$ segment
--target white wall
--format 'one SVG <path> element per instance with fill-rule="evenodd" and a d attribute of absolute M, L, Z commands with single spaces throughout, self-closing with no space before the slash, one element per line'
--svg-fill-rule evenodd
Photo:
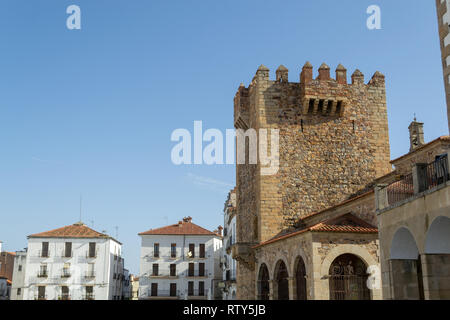
<path fill-rule="evenodd" d="M 28 249 L 26 261 L 26 269 L 23 294 L 24 300 L 34 300 L 38 293 L 38 285 L 46 286 L 46 295 L 48 300 L 56 300 L 61 294 L 61 286 L 68 286 L 70 295 L 72 300 L 81 300 L 86 293 L 85 286 L 94 286 L 95 300 L 107 300 L 112 299 L 115 289 L 117 285 L 113 278 L 114 273 L 120 263 L 114 258 L 114 254 L 121 254 L 121 245 L 110 239 L 78 239 L 30 238 L 28 242 Z M 68 258 L 63 257 L 65 246 L 65 242 L 72 242 L 72 249 L 73 253 L 72 257 Z M 96 246 L 97 254 L 96 258 L 88 258 L 89 242 L 95 242 Z M 49 242 L 49 258 L 40 257 L 40 253 L 42 249 L 42 242 Z M 43 278 L 38 277 L 40 266 L 45 263 L 47 264 L 48 278 Z M 63 268 L 66 263 L 70 263 L 70 270 L 71 276 L 68 278 L 62 278 Z M 90 278 L 86 277 L 90 263 L 94 265 L 95 278 Z"/>
<path fill-rule="evenodd" d="M 204 281 L 205 291 L 211 293 L 212 279 L 221 279 L 221 272 L 217 267 L 221 246 L 221 239 L 216 236 L 151 235 L 143 235 L 141 238 L 141 254 L 139 284 L 139 293 L 140 299 L 148 298 L 151 287 L 151 283 L 158 283 L 158 291 L 162 291 L 169 292 L 171 283 L 175 283 L 182 299 L 186 297 L 188 288 L 188 281 L 194 281 L 194 290 L 197 291 L 199 281 Z M 199 263 L 205 263 L 205 277 L 197 278 L 187 278 L 189 263 L 195 263 L 195 274 L 197 274 L 199 269 Z M 159 274 L 165 276 L 157 278 L 151 276 L 153 268 L 153 264 L 159 264 Z M 188 258 L 189 244 L 195 244 L 195 258 L 192 259 Z M 171 264 L 176 264 L 177 278 L 169 278 Z M 205 259 L 199 259 L 199 244 L 205 244 Z M 176 242 L 177 252 L 177 258 L 171 259 L 171 244 Z M 159 243 L 159 258 L 154 258 L 153 253 L 154 243 Z"/>

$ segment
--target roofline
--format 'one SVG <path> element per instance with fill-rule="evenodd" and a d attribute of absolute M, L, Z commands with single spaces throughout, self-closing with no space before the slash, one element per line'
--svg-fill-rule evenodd
<path fill-rule="evenodd" d="M 121 242 L 110 236 L 100 237 L 72 237 L 54 236 L 37 236 L 29 235 L 31 236 L 27 236 L 27 239 L 70 239 L 96 239 L 111 240 L 116 242 L 121 245 L 123 245 Z"/>
<path fill-rule="evenodd" d="M 252 247 L 254 249 L 283 240 L 292 237 L 305 233 L 309 232 L 328 233 L 338 233 L 347 234 L 351 233 L 358 234 L 374 234 L 379 232 L 377 227 L 373 227 L 378 231 L 367 231 L 363 232 L 347 231 L 349 232 L 344 231 L 314 230 L 314 227 L 326 222 L 331 221 L 343 216 L 347 215 L 352 213 L 345 213 L 335 217 L 331 218 L 317 223 L 304 229 L 292 232 L 279 237 L 274 238 L 261 243 Z M 366 223 L 365 221 L 353 215 L 356 218 Z"/>
<path fill-rule="evenodd" d="M 450 141 L 450 136 L 446 135 L 442 136 L 441 136 L 436 139 L 421 146 L 399 157 L 390 161 L 391 164 L 393 164 L 398 161 L 411 155 L 418 151 L 430 146 L 440 141 Z"/>
<path fill-rule="evenodd" d="M 170 233 L 164 234 L 148 234 L 145 232 L 141 233 L 138 233 L 138 236 L 163 236 L 161 235 L 168 236 L 205 236 L 214 237 L 223 238 L 223 236 L 217 234 L 211 233 L 213 234 L 168 234 Z"/>

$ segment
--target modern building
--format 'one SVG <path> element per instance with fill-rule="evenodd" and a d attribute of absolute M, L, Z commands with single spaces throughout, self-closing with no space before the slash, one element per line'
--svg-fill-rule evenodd
<path fill-rule="evenodd" d="M 212 232 L 192 223 L 192 217 L 187 217 L 175 224 L 160 228 L 146 231 L 138 234 L 141 238 L 141 245 L 139 285 L 139 299 L 214 299 L 221 294 L 217 287 L 223 275 L 219 265 L 222 244 L 221 227 L 216 231 Z"/>
<path fill-rule="evenodd" d="M 15 297 L 21 297 L 25 300 L 119 300 L 122 295 L 122 287 L 123 271 L 122 244 L 106 234 L 98 232 L 80 222 L 68 226 L 28 236 L 28 248 L 26 253 L 20 253 L 20 262 L 22 267 L 19 272 L 19 264 L 12 278 L 23 278 L 23 287 L 15 286 Z M 23 263 L 23 255 L 27 256 Z"/>
<path fill-rule="evenodd" d="M 223 271 L 223 282 L 221 286 L 223 291 L 222 298 L 224 300 L 234 300 L 237 298 L 236 287 L 236 260 L 233 259 L 231 250 L 236 240 L 236 194 L 235 189 L 229 192 L 227 200 L 225 203 L 224 212 L 224 223 L 223 238 L 222 255 L 220 263 Z"/>

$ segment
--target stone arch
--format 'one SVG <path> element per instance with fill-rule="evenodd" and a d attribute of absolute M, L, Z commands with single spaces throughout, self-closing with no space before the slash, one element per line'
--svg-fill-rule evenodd
<path fill-rule="evenodd" d="M 357 256 L 364 261 L 367 266 L 371 266 L 375 265 L 378 266 L 379 264 L 367 250 L 357 245 L 352 245 L 347 244 L 343 245 L 340 245 L 334 248 L 329 252 L 325 258 L 322 263 L 320 276 L 327 276 L 331 265 L 337 257 L 341 255 L 346 253 L 353 254 Z"/>
<path fill-rule="evenodd" d="M 428 230 L 426 235 L 425 246 L 425 254 L 450 254 L 450 218 L 442 216 L 438 216 L 432 223 Z"/>
<path fill-rule="evenodd" d="M 266 264 L 262 263 L 259 268 L 258 275 L 257 291 L 258 290 L 257 296 L 258 300 L 269 300 L 270 296 L 270 277 L 269 270 Z"/>
<path fill-rule="evenodd" d="M 352 254 L 356 256 L 362 260 L 367 267 L 375 266 L 379 267 L 379 263 L 368 251 L 368 250 L 358 245 L 347 244 L 343 244 L 337 246 L 331 250 L 326 256 L 321 265 L 320 270 L 320 278 L 324 281 L 319 284 L 317 283 L 314 285 L 318 287 L 314 291 L 320 290 L 322 294 L 314 294 L 317 296 L 316 299 L 329 299 L 330 295 L 329 288 L 329 271 L 332 264 L 338 257 L 344 254 Z M 375 300 L 381 299 L 381 288 L 374 287 L 376 288 L 371 289 L 371 298 Z"/>
<path fill-rule="evenodd" d="M 289 275 L 288 266 L 284 260 L 281 259 L 276 262 L 273 279 L 273 295 L 275 300 L 289 300 Z"/>
<path fill-rule="evenodd" d="M 423 279 L 421 263 L 419 259 L 419 252 L 417 242 L 409 228 L 402 226 L 395 233 L 392 239 L 389 250 L 389 266 L 391 297 L 396 300 L 420 300 L 424 299 Z"/>
<path fill-rule="evenodd" d="M 390 249 L 390 259 L 401 260 L 417 260 L 419 256 L 419 251 L 415 239 L 413 235 L 408 228 L 404 227 L 400 227 L 395 233 L 391 242 Z"/>
<path fill-rule="evenodd" d="M 307 276 L 306 265 L 305 261 L 301 255 L 298 255 L 294 262 L 293 276 L 295 280 L 294 283 L 294 296 L 295 300 L 307 300 Z"/>

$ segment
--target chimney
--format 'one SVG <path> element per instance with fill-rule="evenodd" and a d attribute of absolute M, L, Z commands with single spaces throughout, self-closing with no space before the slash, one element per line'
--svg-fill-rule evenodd
<path fill-rule="evenodd" d="M 425 144 L 424 141 L 424 132 L 423 127 L 424 123 L 417 122 L 415 117 L 413 123 L 412 121 L 409 127 L 408 126 L 410 137 L 410 152 L 416 149 Z"/>
<path fill-rule="evenodd" d="M 192 219 L 193 218 L 189 216 L 184 218 L 183 217 L 183 222 L 187 223 L 191 223 Z"/>

